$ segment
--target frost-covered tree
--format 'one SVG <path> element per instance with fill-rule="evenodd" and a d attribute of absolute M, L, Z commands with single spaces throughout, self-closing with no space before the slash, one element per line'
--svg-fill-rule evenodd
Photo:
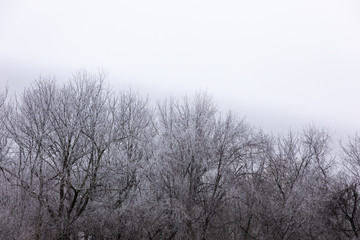
<path fill-rule="evenodd" d="M 15 183 L 36 199 L 38 203 L 36 226 L 36 238 L 40 238 L 47 231 L 58 239 L 67 239 L 76 235 L 79 230 L 76 223 L 91 202 L 99 195 L 99 191 L 105 191 L 108 187 L 103 185 L 107 183 L 105 172 L 115 167 L 114 158 L 118 157 L 114 151 L 120 145 L 131 141 L 132 135 L 128 126 L 133 124 L 134 117 L 130 116 L 129 111 L 134 110 L 124 99 L 124 95 L 116 96 L 104 87 L 102 74 L 95 75 L 84 73 L 76 73 L 71 82 L 61 87 L 57 86 L 55 81 L 47 79 L 36 81 L 31 88 L 26 90 L 14 108 L 10 109 L 7 117 L 6 124 L 10 137 L 14 142 L 12 154 L 12 166 L 10 170 Z M 132 146 L 125 146 L 130 154 L 138 154 L 129 150 Z M 124 186 L 115 188 L 120 191 Z M 47 223 L 51 223 L 51 227 Z"/>
<path fill-rule="evenodd" d="M 38 79 L 18 97 L 6 99 L 6 93 L 0 95 L 0 239 L 65 239 L 242 239 L 353 239 L 359 236 L 359 198 L 360 140 L 355 136 L 343 150 L 339 160 L 346 164 L 340 176 L 335 174 L 331 136 L 328 132 L 311 126 L 298 133 L 292 132 L 276 137 L 250 125 L 232 113 L 223 114 L 216 107 L 211 97 L 206 94 L 197 94 L 192 97 L 179 100 L 171 98 L 152 108 L 147 99 L 130 90 L 116 93 L 105 86 L 105 75 L 77 72 L 69 82 L 60 85 L 52 78 Z"/>
<path fill-rule="evenodd" d="M 211 98 L 205 94 L 197 94 L 193 99 L 184 98 L 182 102 L 171 99 L 159 106 L 158 115 L 159 149 L 156 156 L 156 164 L 159 170 L 154 181 L 158 187 L 156 192 L 158 204 L 166 214 L 159 216 L 160 222 L 158 229 L 154 229 L 154 234 L 168 237 L 202 239 L 218 238 L 217 232 L 211 229 L 222 227 L 223 221 L 222 213 L 225 206 L 234 176 L 239 173 L 246 162 L 252 143 L 251 128 L 242 121 L 230 114 L 224 117 L 218 112 Z"/>
<path fill-rule="evenodd" d="M 331 227 L 331 229 L 340 239 L 358 239 L 360 235 L 360 215 L 359 211 L 360 205 L 360 192 L 359 188 L 360 172 L 360 138 L 356 134 L 354 137 L 350 138 L 348 144 L 342 148 L 341 156 L 343 160 L 343 163 L 347 172 L 342 172 L 336 181 L 333 182 L 333 188 L 329 199 L 327 202 L 326 211 L 328 218 L 328 223 Z"/>

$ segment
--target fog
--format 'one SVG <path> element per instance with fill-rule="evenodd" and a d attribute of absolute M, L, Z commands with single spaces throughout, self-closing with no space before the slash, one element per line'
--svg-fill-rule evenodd
<path fill-rule="evenodd" d="M 107 72 L 109 84 L 115 89 L 130 87 L 137 89 L 155 101 L 170 96 L 181 96 L 201 90 L 213 95 L 222 110 L 230 109 L 254 124 L 273 132 L 285 131 L 291 128 L 297 129 L 309 123 L 326 127 L 344 137 L 359 130 L 360 114 L 358 110 L 359 103 L 360 73 L 358 69 L 360 62 L 360 18 L 358 14 L 360 7 L 359 1 L 332 0 L 328 1 L 201 1 L 65 1 L 57 2 L 36 0 L 32 1 L 0 1 L 0 85 L 8 84 L 10 90 L 19 92 L 40 76 L 55 76 L 59 82 L 66 82 L 77 69 L 84 69 L 91 72 L 101 69 Z"/>

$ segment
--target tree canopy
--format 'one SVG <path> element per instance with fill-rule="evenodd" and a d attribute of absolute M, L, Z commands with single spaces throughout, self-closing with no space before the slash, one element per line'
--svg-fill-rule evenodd
<path fill-rule="evenodd" d="M 67 83 L 61 86 L 50 78 L 37 80 L 16 99 L 8 99 L 5 90 L 0 96 L 0 239 L 57 239 L 61 240 L 80 239 L 270 239 L 278 240 L 315 239 L 354 239 L 359 237 L 360 225 L 359 173 L 360 169 L 360 138 L 356 136 L 336 154 L 332 148 L 332 136 L 328 131 L 315 127 L 306 127 L 300 132 L 289 132 L 276 136 L 254 127 L 231 112 L 225 113 L 219 111 L 210 95 L 203 93 L 181 99 L 169 98 L 152 107 L 147 99 L 134 91 L 126 90 L 116 93 L 105 86 L 105 77 L 101 74 L 79 72 Z"/>

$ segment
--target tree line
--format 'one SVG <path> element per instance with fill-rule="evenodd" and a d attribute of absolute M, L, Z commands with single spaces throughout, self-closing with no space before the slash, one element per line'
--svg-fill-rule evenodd
<path fill-rule="evenodd" d="M 79 72 L 66 84 L 60 85 L 50 78 L 37 80 L 17 98 L 9 98 L 4 91 L 0 96 L 0 239 L 56 239 L 60 240 L 129 239 L 266 239 L 283 240 L 312 239 L 358 239 L 360 232 L 360 198 L 359 194 L 360 154 L 360 137 L 355 136 L 335 154 L 331 134 L 326 130 L 315 127 L 307 127 L 301 132 L 289 132 L 276 136 L 254 127 L 231 112 L 224 114 L 217 109 L 211 97 L 206 94 L 197 94 L 189 98 L 178 99 L 170 98 L 154 106 L 138 93 L 128 90 L 116 93 L 105 86 L 104 75 Z"/>

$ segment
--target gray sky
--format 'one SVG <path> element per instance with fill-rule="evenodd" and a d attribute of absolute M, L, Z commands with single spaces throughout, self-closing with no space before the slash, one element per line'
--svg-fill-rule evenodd
<path fill-rule="evenodd" d="M 303 0 L 299 1 L 259 0 L 216 1 L 206 0 L 159 1 L 155 0 L 108 1 L 72 0 L 53 1 L 43 0 L 0 0 L 0 87 L 8 83 L 11 89 L 19 91 L 40 75 L 54 74 L 59 81 L 66 81 L 74 70 L 81 68 L 92 72 L 101 67 L 107 71 L 109 83 L 117 89 L 130 86 L 148 94 L 153 99 L 161 99 L 170 95 L 178 96 L 192 93 L 197 90 L 204 90 L 213 95 L 220 109 L 231 109 L 241 116 L 245 116 L 250 123 L 262 126 L 265 130 L 276 131 L 298 128 L 308 123 L 314 123 L 345 135 L 360 130 L 360 2 L 356 0 Z"/>

